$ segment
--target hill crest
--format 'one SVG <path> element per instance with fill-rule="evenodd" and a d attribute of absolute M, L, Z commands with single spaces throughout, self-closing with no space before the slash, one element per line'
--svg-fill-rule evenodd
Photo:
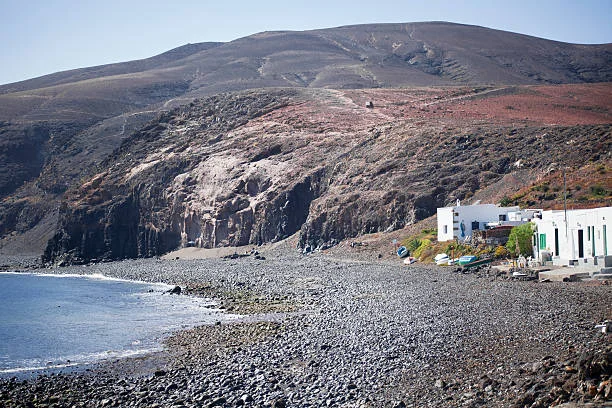
<path fill-rule="evenodd" d="M 426 215 L 450 193 L 446 187 L 412 197 L 394 186 L 392 195 L 378 197 L 379 185 L 363 185 L 355 179 L 345 187 L 361 195 L 364 203 L 386 200 L 404 209 L 395 214 L 372 214 L 343 195 L 328 195 L 333 171 L 317 160 L 338 160 L 350 140 L 376 146 L 390 123 L 395 123 L 391 139 L 407 144 L 399 130 L 422 126 L 417 139 L 426 144 L 437 138 L 446 141 L 439 149 L 456 148 L 457 141 L 444 132 L 511 136 L 511 129 L 523 129 L 518 134 L 538 141 L 537 132 L 554 134 L 556 143 L 564 138 L 582 140 L 593 130 L 600 137 L 609 135 L 612 70 L 612 44 L 594 45 L 568 44 L 474 26 L 440 22 L 360 25 L 298 32 L 289 31 L 261 33 L 224 43 L 190 44 L 148 59 L 63 72 L 0 87 L 0 237 L 7 239 L 36 230 L 29 242 L 41 242 L 55 234 L 58 216 L 67 222 L 59 229 L 68 235 L 69 213 L 65 194 L 78 196 L 79 187 L 99 180 L 110 186 L 113 180 L 95 177 L 108 170 L 116 153 L 136 148 L 143 158 L 147 146 L 138 145 L 136 135 L 165 135 L 163 129 L 170 127 L 173 135 L 181 136 L 180 128 L 166 122 L 180 111 L 189 118 L 201 110 L 202 116 L 182 125 L 186 133 L 217 148 L 232 149 L 221 142 L 257 119 L 252 115 L 285 114 L 263 127 L 293 129 L 276 143 L 267 140 L 265 128 L 253 132 L 250 146 L 259 162 L 298 153 L 298 140 L 331 150 L 332 156 L 309 156 L 324 169 L 309 169 L 293 164 L 297 187 L 286 180 L 271 190 L 266 214 L 255 212 L 257 222 L 272 223 L 252 236 L 256 242 L 276 239 L 310 219 L 302 243 L 318 246 L 365 231 L 398 227 Z M 505 174 L 507 163 L 490 162 L 496 171 L 476 167 L 463 184 L 451 184 L 455 195 L 475 194 Z M 296 208 L 299 218 L 284 219 L 277 205 L 288 194 L 305 194 L 313 191 L 309 203 L 338 209 L 335 214 L 316 208 Z M 401 183 L 396 173 L 401 161 L 388 163 L 384 156 L 371 157 L 356 146 L 355 154 L 387 163 L 376 167 L 381 183 Z M 417 178 L 426 185 L 446 184 L 444 164 L 440 168 L 417 166 L 409 179 Z M 223 204 L 229 206 L 218 214 L 244 211 L 242 192 Z M 346 224 L 351 218 L 345 210 L 326 197 L 334 197 L 357 213 L 355 226 Z M 219 240 L 205 238 L 206 245 L 220 245 L 238 239 L 219 232 Z M 164 246 L 151 237 L 143 253 L 159 251 Z M 214 135 L 203 129 L 194 133 L 192 128 L 205 125 L 220 131 Z M 108 191 L 122 192 L 114 187 L 97 191 L 105 203 Z M 448 130 L 434 126 L 431 117 L 448 124 Z M 345 127 L 368 119 L 359 131 Z M 248 148 L 232 158 L 240 163 Z M 366 101 L 374 101 L 374 110 L 364 108 Z M 294 110 L 301 102 L 311 110 Z M 162 238 L 176 245 L 176 236 Z M 158 214 L 163 223 L 175 221 Z M 160 229 L 176 234 L 174 226 Z M 178 167 L 196 164 L 187 159 Z M 478 137 L 481 147 L 490 142 Z M 132 163 L 146 167 L 150 161 Z M 297 134 L 293 143 L 288 142 L 292 133 Z M 329 215 L 335 223 L 322 222 Z M 366 222 L 369 213 L 377 221 Z M 245 186 L 258 186 L 245 179 Z M 156 189 L 150 197 L 164 193 Z M 212 106 L 200 105 L 206 99 Z M 234 125 L 223 127 L 228 119 Z M 168 168 L 159 174 L 173 173 Z M 606 159 L 602 154 L 594 162 Z"/>

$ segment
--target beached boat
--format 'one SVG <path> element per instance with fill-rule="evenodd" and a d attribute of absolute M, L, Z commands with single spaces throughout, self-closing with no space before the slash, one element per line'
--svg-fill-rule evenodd
<path fill-rule="evenodd" d="M 409 255 L 409 253 L 408 249 L 404 246 L 400 246 L 397 250 L 397 253 L 398 257 L 403 258 Z"/>
<path fill-rule="evenodd" d="M 472 255 L 463 255 L 465 256 L 461 256 L 457 262 L 457 264 L 463 266 L 467 264 L 471 263 L 477 260 L 478 259 L 476 256 Z"/>
<path fill-rule="evenodd" d="M 435 263 L 438 265 L 448 265 L 450 260 L 447 254 L 443 253 L 436 255 L 434 258 Z"/>
<path fill-rule="evenodd" d="M 404 260 L 404 264 L 405 264 L 409 265 L 414 263 L 417 262 L 417 259 L 411 256 L 409 256 Z"/>
<path fill-rule="evenodd" d="M 489 258 L 484 258 L 486 259 L 481 259 L 473 261 L 464 265 L 463 264 L 463 269 L 468 269 L 474 267 L 481 266 L 493 262 L 493 259 Z"/>

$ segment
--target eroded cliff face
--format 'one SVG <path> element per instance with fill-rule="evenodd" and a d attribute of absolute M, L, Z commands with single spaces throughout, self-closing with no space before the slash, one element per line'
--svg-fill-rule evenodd
<path fill-rule="evenodd" d="M 314 164 L 302 173 L 273 155 L 283 155 L 280 146 L 259 145 L 259 124 L 254 130 L 247 127 L 248 122 L 288 103 L 294 92 L 279 91 L 270 93 L 254 92 L 210 98 L 166 114 L 137 133 L 103 164 L 107 169 L 71 193 L 61 211 L 59 230 L 46 249 L 44 258 L 51 260 L 61 257 L 77 263 L 93 259 L 112 259 L 158 255 L 188 243 L 202 247 L 235 246 L 280 240 L 298 231 L 308 215 L 309 203 L 324 190 L 324 169 Z"/>
<path fill-rule="evenodd" d="M 477 103 L 490 92 L 496 99 L 518 90 L 493 93 L 485 89 L 443 89 L 338 91 L 334 90 L 264 90 L 217 95 L 165 113 L 126 139 L 120 148 L 98 167 L 102 170 L 77 188 L 69 191 L 61 210 L 58 230 L 45 251 L 46 261 L 80 262 L 159 255 L 188 244 L 203 247 L 254 245 L 281 240 L 300 231 L 299 246 L 306 250 L 329 247 L 346 238 L 366 233 L 394 230 L 435 214 L 436 208 L 459 199 L 464 199 L 492 185 L 491 197 L 504 192 L 503 177 L 519 170 L 533 175 L 526 180 L 533 181 L 557 164 L 579 168 L 589 156 L 596 161 L 610 160 L 610 124 L 584 125 L 568 122 L 563 126 L 548 126 L 536 117 L 508 120 L 506 109 L 483 120 L 476 114 L 467 114 L 470 103 Z M 549 146 L 569 146 L 570 139 L 582 147 L 548 150 Z M 368 100 L 374 100 L 374 108 L 365 107 Z"/>

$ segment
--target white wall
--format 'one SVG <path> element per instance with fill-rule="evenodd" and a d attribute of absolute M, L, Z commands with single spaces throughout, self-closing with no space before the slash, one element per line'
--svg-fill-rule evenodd
<path fill-rule="evenodd" d="M 461 240 L 472 235 L 472 222 L 478 222 L 480 231 L 484 229 L 487 223 L 499 221 L 499 216 L 519 211 L 520 207 L 499 207 L 494 204 L 479 204 L 474 205 L 447 207 L 437 209 L 438 223 L 438 241 L 442 242 L 452 240 L 455 238 Z M 446 232 L 444 231 L 446 226 Z"/>
<path fill-rule="evenodd" d="M 612 254 L 612 206 L 592 209 L 578 210 L 567 210 L 567 224 L 565 223 L 565 211 L 542 211 L 542 220 L 533 220 L 536 225 L 534 253 L 541 261 L 545 254 L 552 254 L 554 264 L 567 265 L 569 261 L 603 256 Z M 558 237 L 558 246 L 555 241 L 555 229 Z M 579 236 L 582 235 L 582 242 Z"/>
<path fill-rule="evenodd" d="M 438 241 L 441 242 L 453 240 L 454 236 L 453 229 L 454 226 L 453 221 L 453 217 L 454 207 L 446 207 L 442 208 L 437 209 Z"/>
<path fill-rule="evenodd" d="M 512 211 L 508 211 L 508 221 L 519 221 L 524 223 L 529 221 L 534 218 L 536 215 L 541 213 L 543 211 L 540 209 L 524 209 L 526 210 Z"/>

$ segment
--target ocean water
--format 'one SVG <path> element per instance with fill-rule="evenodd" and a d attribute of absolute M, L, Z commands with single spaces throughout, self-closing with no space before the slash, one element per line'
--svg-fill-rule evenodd
<path fill-rule="evenodd" d="M 162 350 L 161 340 L 172 331 L 233 318 L 211 307 L 211 302 L 205 299 L 163 293 L 172 287 L 165 285 L 109 279 L 101 276 L 64 276 L 17 273 L 0 273 L 0 376 L 31 375 L 50 370 L 84 365 L 105 359 L 131 356 Z"/>

